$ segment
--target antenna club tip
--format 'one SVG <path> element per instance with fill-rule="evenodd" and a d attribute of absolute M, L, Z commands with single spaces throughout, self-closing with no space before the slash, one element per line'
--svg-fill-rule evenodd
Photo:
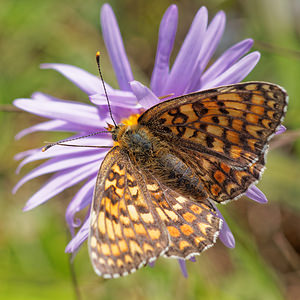
<path fill-rule="evenodd" d="M 100 51 L 97 51 L 96 53 L 96 57 L 99 57 L 100 55 Z"/>
<path fill-rule="evenodd" d="M 49 144 L 51 145 L 46 145 L 46 146 L 42 148 L 42 152 L 44 152 L 48 150 L 49 148 L 53 146 L 54 145 Z"/>

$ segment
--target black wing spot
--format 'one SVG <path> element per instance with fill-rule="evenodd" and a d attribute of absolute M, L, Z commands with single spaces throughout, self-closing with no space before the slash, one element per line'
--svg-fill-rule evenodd
<path fill-rule="evenodd" d="M 217 116 L 214 116 L 213 115 L 212 120 L 215 124 L 219 124 L 219 122 L 220 122 L 218 117 Z"/>
<path fill-rule="evenodd" d="M 210 149 L 211 148 L 213 147 L 214 137 L 210 136 L 206 136 L 206 139 L 207 145 Z"/>
<path fill-rule="evenodd" d="M 221 108 L 219 109 L 222 114 L 227 114 L 225 115 L 229 114 L 228 110 L 224 109 L 225 108 Z"/>

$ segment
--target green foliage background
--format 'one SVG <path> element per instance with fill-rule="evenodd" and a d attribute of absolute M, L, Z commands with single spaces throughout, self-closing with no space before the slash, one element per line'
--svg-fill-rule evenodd
<path fill-rule="evenodd" d="M 261 205 L 244 198 L 227 206 L 223 211 L 236 238 L 236 248 L 232 250 L 226 248 L 220 243 L 199 257 L 196 263 L 188 262 L 189 279 L 184 279 L 175 260 L 159 259 L 154 269 L 147 267 L 132 275 L 121 279 L 108 281 L 97 277 L 92 270 L 85 245 L 77 254 L 73 264 L 81 299 L 143 299 L 147 300 L 172 299 L 299 299 L 300 291 L 300 179 L 300 144 L 298 140 L 300 124 L 300 2 L 296 0 L 192 0 L 184 1 L 154 0 L 150 1 L 114 0 L 109 2 L 116 13 L 132 68 L 136 79 L 148 85 L 155 56 L 158 29 L 161 17 L 169 4 L 176 3 L 179 8 L 179 25 L 174 52 L 176 54 L 198 8 L 203 5 L 208 7 L 210 18 L 222 8 L 227 14 L 227 27 L 217 54 L 244 38 L 251 37 L 256 41 L 254 48 L 262 53 L 261 61 L 247 79 L 270 81 L 283 85 L 290 94 L 290 104 L 285 123 L 289 132 L 277 140 L 268 156 L 268 167 L 259 186 L 269 198 L 269 204 Z M 20 176 L 14 173 L 17 163 L 12 159 L 16 153 L 35 147 L 40 147 L 44 140 L 55 140 L 66 137 L 60 134 L 35 133 L 15 143 L 14 135 L 22 129 L 38 122 L 40 118 L 21 112 L 10 111 L 13 98 L 29 97 L 35 91 L 42 91 L 64 99 L 75 99 L 88 102 L 87 96 L 56 72 L 38 69 L 39 64 L 47 62 L 65 63 L 75 65 L 96 74 L 95 52 L 100 49 L 103 54 L 102 69 L 107 82 L 117 87 L 115 77 L 103 44 L 99 23 L 99 12 L 103 2 L 94 0 L 54 0 L 34 1 L 2 0 L 0 12 L 0 92 L 1 110 L 0 114 L 1 132 L 0 157 L 0 299 L 76 299 L 69 260 L 64 250 L 69 238 L 64 219 L 64 210 L 76 189 L 69 190 L 35 210 L 23 214 L 22 209 L 28 197 L 44 183 L 46 178 L 37 179 L 27 184 L 15 195 L 11 195 L 11 189 L 21 177 L 36 164 L 25 167 Z"/>

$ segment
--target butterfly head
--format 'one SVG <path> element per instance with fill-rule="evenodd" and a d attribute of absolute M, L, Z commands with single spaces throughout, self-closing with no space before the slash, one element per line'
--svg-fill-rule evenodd
<path fill-rule="evenodd" d="M 128 118 L 121 120 L 121 124 L 119 124 L 115 126 L 111 124 L 107 124 L 106 130 L 107 129 L 110 133 L 111 131 L 113 141 L 116 143 L 120 142 L 123 138 L 125 132 L 127 132 L 129 128 L 134 127 L 138 124 L 138 119 L 140 116 L 140 114 L 132 114 L 134 115 L 130 115 Z"/>
<path fill-rule="evenodd" d="M 107 123 L 107 127 L 104 129 L 107 129 L 112 135 L 113 142 L 114 140 L 115 142 L 118 141 L 118 137 L 120 129 L 123 125 L 117 125 L 115 126 L 111 124 Z"/>

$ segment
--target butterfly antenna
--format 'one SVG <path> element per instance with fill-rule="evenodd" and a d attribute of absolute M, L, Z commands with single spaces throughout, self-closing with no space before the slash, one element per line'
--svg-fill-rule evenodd
<path fill-rule="evenodd" d="M 100 132 L 95 132 L 87 135 L 74 138 L 66 139 L 58 141 L 54 143 L 51 143 L 42 148 L 42 152 L 44 152 L 50 148 L 56 145 L 62 145 L 66 146 L 68 145 L 64 144 L 63 143 L 80 139 L 96 135 L 102 133 L 111 133 L 108 131 L 98 131 Z M 81 147 L 85 147 L 87 146 L 83 146 Z"/>
<path fill-rule="evenodd" d="M 103 78 L 101 71 L 100 64 L 100 53 L 98 50 L 96 54 L 96 58 L 98 69 L 98 70 L 100 77 L 104 90 L 108 105 L 110 116 L 113 122 L 115 127 L 117 127 L 117 125 L 113 117 L 110 103 L 107 92 Z"/>

